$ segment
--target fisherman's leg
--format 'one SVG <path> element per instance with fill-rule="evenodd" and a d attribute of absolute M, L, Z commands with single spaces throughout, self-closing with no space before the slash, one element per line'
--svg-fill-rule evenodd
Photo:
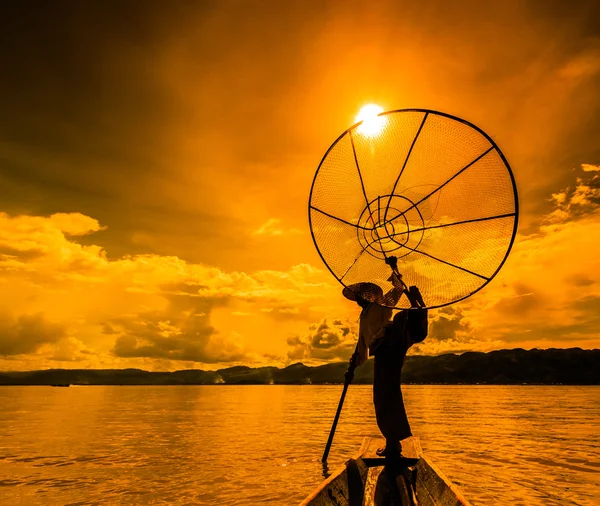
<path fill-rule="evenodd" d="M 374 374 L 374 400 L 377 423 L 383 435 L 386 439 L 386 448 L 393 452 L 400 449 L 399 441 L 412 435 L 403 402 L 400 384 L 401 380 L 401 370 L 406 350 L 398 338 L 394 340 L 394 336 L 387 336 L 385 341 L 375 353 Z"/>
<path fill-rule="evenodd" d="M 384 388 L 384 396 L 386 400 L 386 407 L 385 409 L 387 421 L 389 425 L 386 429 L 386 438 L 397 441 L 404 439 L 412 435 L 410 426 L 406 412 L 401 387 L 401 373 L 405 355 L 405 351 L 396 347 L 392 347 L 392 353 L 389 354 L 389 363 L 384 366 L 388 371 L 386 384 Z"/>
<path fill-rule="evenodd" d="M 412 436 L 411 430 L 404 404 L 403 399 L 400 379 L 398 379 L 397 387 L 394 393 L 394 400 L 392 404 L 393 413 L 392 413 L 391 418 L 395 421 L 391 431 L 391 439 L 398 441 L 400 441 L 408 437 Z"/>

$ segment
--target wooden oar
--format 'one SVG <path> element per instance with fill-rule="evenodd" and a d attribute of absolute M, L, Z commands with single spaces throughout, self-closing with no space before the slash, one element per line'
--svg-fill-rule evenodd
<path fill-rule="evenodd" d="M 328 455 L 332 444 L 335 432 L 348 388 L 354 377 L 354 372 L 357 366 L 356 363 L 358 359 L 358 342 L 356 348 L 350 360 L 349 366 L 345 374 L 345 380 L 343 389 L 336 413 L 325 449 L 322 459 L 323 463 L 327 462 Z"/>

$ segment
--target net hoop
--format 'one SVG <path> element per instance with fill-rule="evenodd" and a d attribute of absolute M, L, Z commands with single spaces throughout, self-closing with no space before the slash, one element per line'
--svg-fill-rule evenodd
<path fill-rule="evenodd" d="M 428 309 L 440 308 L 466 299 L 486 286 L 502 268 L 513 246 L 518 226 L 519 209 L 517 188 L 513 172 L 505 156 L 490 136 L 473 123 L 449 114 L 429 109 L 410 108 L 383 112 L 378 116 L 387 120 L 402 149 L 395 147 L 391 141 L 384 147 L 374 134 L 369 142 L 360 139 L 359 128 L 363 122 L 356 123 L 342 133 L 329 148 L 321 160 L 314 176 L 309 196 L 308 215 L 312 239 L 319 255 L 328 269 L 344 288 L 363 282 L 373 282 L 387 291 L 390 287 L 385 282 L 390 272 L 383 260 L 392 255 L 398 257 L 398 267 L 407 285 L 419 286 Z M 430 160 L 445 156 L 444 149 L 450 149 L 453 159 L 459 160 L 462 155 L 459 140 L 469 139 L 464 154 L 470 161 L 453 171 L 444 167 L 448 174 L 437 182 L 434 169 L 419 173 L 415 157 L 423 160 L 422 167 L 434 167 Z M 463 207 L 446 196 L 454 188 L 467 183 L 473 178 L 472 187 L 480 180 L 480 195 L 462 193 L 475 202 Z M 455 232 L 462 230 L 464 244 L 454 246 L 453 258 L 449 260 L 436 253 L 444 251 L 434 235 L 453 237 L 446 232 L 451 229 Z M 378 154 L 379 150 L 388 152 L 403 163 L 394 184 L 378 182 L 380 166 L 391 176 L 393 164 Z M 488 216 L 468 216 L 447 223 L 449 216 L 476 212 L 490 200 L 499 211 Z M 323 222 L 328 220 L 338 228 L 354 228 L 352 242 L 346 232 L 327 236 Z M 322 203 L 329 194 L 344 210 L 341 217 L 324 209 Z M 469 255 L 477 257 L 477 247 L 486 242 L 490 244 L 485 261 L 465 260 Z M 439 139 L 444 147 L 440 150 L 434 133 L 441 128 L 453 132 L 450 140 Z M 433 182 L 406 187 L 406 178 L 417 181 L 420 176 L 433 177 Z M 350 186 L 352 153 L 360 185 Z M 392 308 L 400 310 L 411 306 L 405 296 Z M 437 204 L 434 210 L 424 208 L 423 203 L 428 200 L 427 206 L 432 207 L 430 197 L 437 193 Z M 499 184 L 485 180 L 486 167 Z M 349 250 L 355 247 L 359 254 L 352 264 Z M 340 178 L 337 186 L 329 184 L 328 177 Z M 370 191 L 369 186 L 371 180 L 382 191 Z M 480 154 L 469 157 L 465 154 L 469 148 Z M 424 138 L 433 139 L 430 146 L 423 148 Z M 437 206 L 445 199 L 441 207 L 449 212 L 443 216 Z M 341 260 L 335 257 L 340 250 L 346 256 Z M 437 267 L 427 270 L 428 261 Z M 446 288 L 442 289 L 443 279 L 447 279 Z M 462 257 L 462 264 L 454 259 Z"/>

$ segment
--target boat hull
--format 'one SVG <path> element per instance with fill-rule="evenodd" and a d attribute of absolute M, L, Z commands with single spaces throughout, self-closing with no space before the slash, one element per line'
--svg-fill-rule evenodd
<path fill-rule="evenodd" d="M 382 505 L 421 506 L 471 506 L 463 494 L 422 451 L 418 438 L 412 437 L 402 442 L 402 460 L 391 465 L 377 455 L 375 450 L 386 443 L 380 439 L 366 438 L 359 452 L 342 467 L 337 470 L 302 502 L 300 506 L 378 506 Z"/>

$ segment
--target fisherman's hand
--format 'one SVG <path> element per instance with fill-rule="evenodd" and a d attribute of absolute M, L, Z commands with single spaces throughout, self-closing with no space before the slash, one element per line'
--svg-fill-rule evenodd
<path fill-rule="evenodd" d="M 397 267 L 397 257 L 395 256 L 388 256 L 390 257 L 386 257 L 385 262 L 388 265 L 392 268 L 392 270 L 396 271 Z"/>

